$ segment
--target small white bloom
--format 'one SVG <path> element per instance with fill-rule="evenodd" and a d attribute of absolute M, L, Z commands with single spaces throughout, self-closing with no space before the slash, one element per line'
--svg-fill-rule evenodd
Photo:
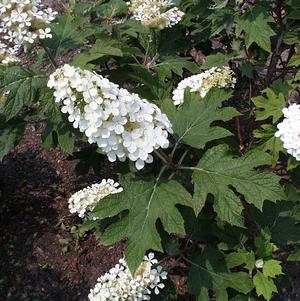
<path fill-rule="evenodd" d="M 199 74 L 194 75 L 184 79 L 179 83 L 177 87 L 173 92 L 173 100 L 175 105 L 181 105 L 184 101 L 184 93 L 186 88 L 189 88 L 191 92 L 198 92 L 202 98 L 208 93 L 211 88 L 230 88 L 228 87 L 235 88 L 236 80 L 233 73 L 229 67 L 226 66 L 221 68 L 214 67 Z"/>
<path fill-rule="evenodd" d="M 255 261 L 255 266 L 258 270 L 259 269 L 263 268 L 264 264 L 264 263 L 263 259 L 259 259 Z"/>
<path fill-rule="evenodd" d="M 180 22 L 184 14 L 183 12 L 176 7 L 170 8 L 174 5 L 172 0 L 132 0 L 128 3 L 130 12 L 132 13 L 132 18 L 138 21 L 141 21 L 142 24 L 149 27 L 153 27 L 157 28 L 162 29 L 166 27 L 171 27 L 175 25 Z"/>
<path fill-rule="evenodd" d="M 122 192 L 123 188 L 119 186 L 119 183 L 115 182 L 111 179 L 103 179 L 100 184 L 94 184 L 77 192 L 70 197 L 69 202 L 69 209 L 72 214 L 77 213 L 79 217 L 83 218 L 88 211 L 92 211 L 99 201 L 110 194 L 114 194 Z"/>
<path fill-rule="evenodd" d="M 97 283 L 94 288 L 90 290 L 88 297 L 90 301 L 137 301 L 150 300 L 150 296 L 152 291 L 156 294 L 159 294 L 159 290 L 163 289 L 166 286 L 161 282 L 167 278 L 167 272 L 163 271 L 161 266 L 155 267 L 152 262 L 158 263 L 151 252 L 141 264 L 134 276 L 131 275 L 127 264 L 124 259 L 120 259 L 119 263 L 109 270 L 109 272 L 99 278 Z M 151 261 L 148 261 L 149 257 L 152 257 Z"/>

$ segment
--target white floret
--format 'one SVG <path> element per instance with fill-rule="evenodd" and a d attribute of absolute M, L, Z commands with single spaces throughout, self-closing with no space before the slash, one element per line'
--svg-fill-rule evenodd
<path fill-rule="evenodd" d="M 189 77 L 184 79 L 179 83 L 177 87 L 173 92 L 173 96 L 172 98 L 176 106 L 182 104 L 184 101 L 184 93 L 186 88 L 189 88 L 191 92 L 198 92 L 203 99 L 211 88 L 230 88 L 228 87 L 234 88 L 236 83 L 236 79 L 233 73 L 228 66 L 220 68 L 214 67 L 199 74 L 193 75 Z"/>
<path fill-rule="evenodd" d="M 78 214 L 78 216 L 82 218 L 85 217 L 86 213 L 93 210 L 94 208 L 100 200 L 109 195 L 119 193 L 123 191 L 123 188 L 119 186 L 119 183 L 115 182 L 111 179 L 104 179 L 98 184 L 94 184 L 79 191 L 75 193 L 70 197 L 69 202 L 69 209 L 72 214 Z"/>
<path fill-rule="evenodd" d="M 130 272 L 127 264 L 124 259 L 120 259 L 119 263 L 109 270 L 109 272 L 99 278 L 97 283 L 94 288 L 90 290 L 88 297 L 90 301 L 137 301 L 150 300 L 150 296 L 153 291 L 157 296 L 165 285 L 161 282 L 167 278 L 167 272 L 163 271 L 162 266 L 155 266 L 157 263 L 153 253 L 149 253 L 144 259 L 134 276 Z"/>
<path fill-rule="evenodd" d="M 275 136 L 280 138 L 283 143 L 283 146 L 287 151 L 290 154 L 298 161 L 300 161 L 300 104 L 291 104 L 288 108 L 284 108 L 282 111 L 284 115 L 284 120 L 277 125 L 278 130 L 275 134 Z"/>
<path fill-rule="evenodd" d="M 101 150 L 106 153 L 109 161 L 113 162 L 117 160 L 124 161 L 128 158 L 136 163 L 137 169 L 142 169 L 146 163 L 150 163 L 154 160 L 151 154 L 154 150 L 161 148 L 168 148 L 169 144 L 168 133 L 172 133 L 172 127 L 166 115 L 162 113 L 157 106 L 145 100 L 140 98 L 137 94 L 133 94 L 95 73 L 66 65 L 50 76 L 48 86 L 55 89 L 54 95 L 55 101 L 61 103 L 61 112 L 68 114 L 68 118 L 71 123 L 88 137 L 88 143 L 96 143 Z"/>

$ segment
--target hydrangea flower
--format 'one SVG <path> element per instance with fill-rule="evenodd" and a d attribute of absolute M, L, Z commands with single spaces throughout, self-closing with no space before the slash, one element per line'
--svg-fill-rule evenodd
<path fill-rule="evenodd" d="M 109 270 L 109 272 L 99 278 L 97 283 L 88 296 L 90 301 L 137 301 L 150 300 L 151 293 L 153 292 L 157 295 L 159 294 L 160 290 L 164 288 L 162 281 L 167 278 L 167 272 L 163 271 L 161 266 L 154 267 L 157 263 L 153 253 L 149 253 L 149 255 L 144 257 L 144 259 L 133 278 L 124 259 L 120 259 L 119 263 Z"/>
<path fill-rule="evenodd" d="M 69 209 L 72 214 L 77 213 L 79 217 L 83 218 L 88 211 L 92 211 L 99 201 L 110 194 L 114 194 L 122 192 L 123 188 L 118 183 L 111 179 L 104 179 L 98 184 L 94 184 L 79 191 L 72 195 L 69 200 Z"/>
<path fill-rule="evenodd" d="M 61 111 L 69 115 L 68 118 L 71 123 L 88 137 L 88 143 L 97 143 L 98 147 L 108 156 L 109 161 L 113 162 L 117 160 L 124 161 L 128 158 L 134 161 L 137 169 L 142 169 L 146 163 L 150 163 L 154 160 L 151 154 L 154 150 L 161 148 L 166 148 L 169 146 L 168 133 L 172 133 L 172 127 L 166 115 L 162 113 L 158 107 L 141 98 L 136 94 L 132 94 L 98 74 L 66 65 L 50 76 L 48 86 L 55 89 L 54 95 L 56 102 L 62 103 Z"/>
<path fill-rule="evenodd" d="M 171 27 L 180 22 L 185 12 L 180 11 L 177 7 L 172 7 L 174 5 L 172 0 L 131 0 L 129 4 L 129 10 L 132 14 L 132 18 L 140 22 L 144 25 L 150 27 L 162 29 L 167 27 Z"/>
<path fill-rule="evenodd" d="M 275 136 L 280 138 L 283 143 L 283 147 L 287 150 L 288 153 L 295 157 L 297 161 L 300 161 L 300 104 L 291 104 L 288 108 L 284 108 L 282 111 L 284 115 L 284 120 L 277 125 L 278 130 L 275 134 Z"/>
<path fill-rule="evenodd" d="M 52 38 L 51 30 L 47 24 L 54 20 L 57 13 L 50 8 L 44 9 L 41 0 L 2 0 L 0 4 L 0 32 L 4 37 L 5 40 L 19 47 L 24 46 L 25 48 L 29 44 L 33 44 L 38 39 Z"/>
<path fill-rule="evenodd" d="M 184 92 L 186 88 L 190 88 L 190 92 L 198 92 L 202 98 L 208 93 L 211 88 L 230 88 L 228 87 L 234 88 L 236 83 L 236 79 L 234 76 L 234 74 L 229 67 L 226 66 L 221 68 L 214 67 L 199 74 L 194 75 L 190 77 L 186 78 L 179 83 L 177 88 L 173 92 L 173 100 L 175 105 L 181 105 L 184 101 Z"/>

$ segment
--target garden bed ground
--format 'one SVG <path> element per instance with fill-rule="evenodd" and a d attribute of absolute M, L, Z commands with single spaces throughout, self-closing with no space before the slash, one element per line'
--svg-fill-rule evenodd
<path fill-rule="evenodd" d="M 8 156 L 0 167 L 0 188 L 1 192 L 0 213 L 0 300 L 6 301 L 25 300 L 31 301 L 38 300 L 56 301 L 61 300 L 86 300 L 89 289 L 94 286 L 97 277 L 113 266 L 122 255 L 122 246 L 102 247 L 98 246 L 93 236 L 79 241 L 76 236 L 70 233 L 70 227 L 78 221 L 70 215 L 67 206 L 67 200 L 71 193 L 97 181 L 103 177 L 109 176 L 110 168 L 104 168 L 103 175 L 97 176 L 90 174 L 84 177 L 76 177 L 75 171 L 76 161 L 67 161 L 67 156 L 57 149 L 46 153 L 41 143 L 40 131 L 31 126 L 27 130 L 26 136 L 20 145 Z"/>

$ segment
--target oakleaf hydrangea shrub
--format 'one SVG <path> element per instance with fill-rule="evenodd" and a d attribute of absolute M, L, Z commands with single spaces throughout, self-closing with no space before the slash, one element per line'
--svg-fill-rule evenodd
<path fill-rule="evenodd" d="M 99 244 L 110 245 L 123 241 L 125 255 L 100 277 L 85 299 L 93 301 L 116 300 L 218 300 L 297 300 L 292 286 L 298 285 L 287 261 L 299 262 L 300 229 L 299 206 L 300 143 L 299 46 L 300 5 L 297 0 L 267 1 L 229 1 L 109 0 L 89 2 L 70 1 L 61 17 L 41 1 L 8 0 L 0 3 L 0 159 L 4 158 L 13 146 L 19 143 L 28 124 L 43 124 L 42 140 L 46 150 L 58 147 L 79 161 L 76 170 L 82 174 L 92 169 L 100 175 L 104 164 L 110 164 L 112 174 L 98 182 L 77 189 L 68 199 L 69 212 L 82 222 L 83 228 L 96 234 Z"/>

